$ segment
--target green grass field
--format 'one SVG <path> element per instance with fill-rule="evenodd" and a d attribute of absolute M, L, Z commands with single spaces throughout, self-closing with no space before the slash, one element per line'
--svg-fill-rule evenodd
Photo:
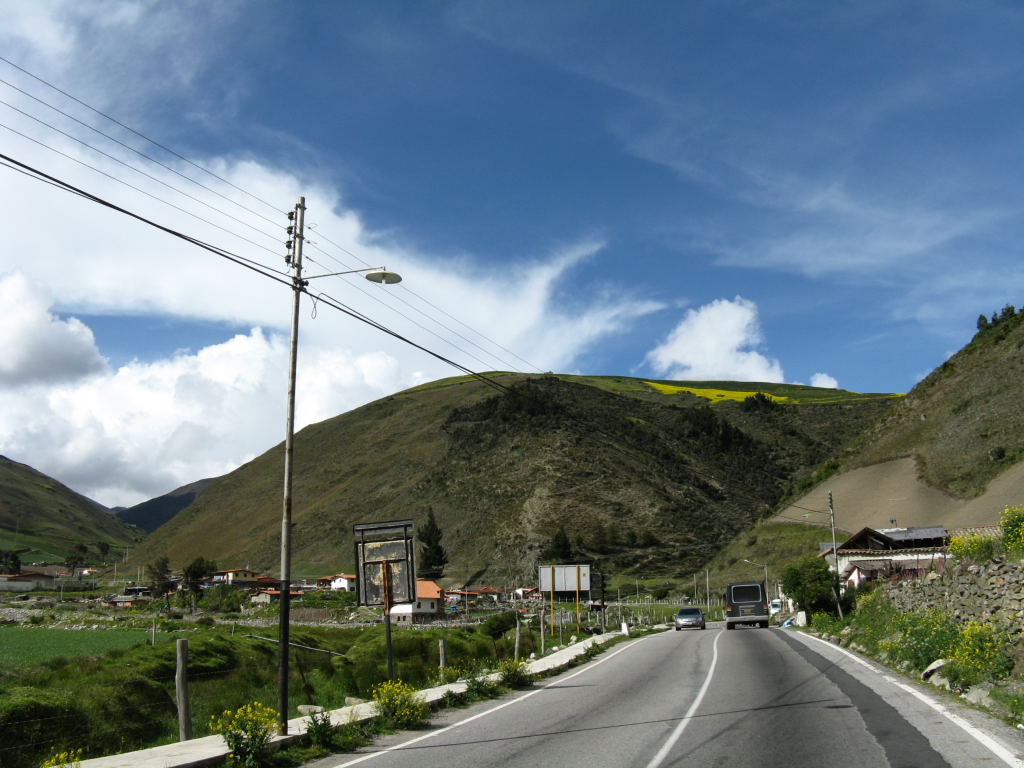
<path fill-rule="evenodd" d="M 0 628 L 0 668 L 8 670 L 29 668 L 57 658 L 73 659 L 100 655 L 112 650 L 125 650 L 148 642 L 150 634 L 143 630 L 75 630 L 38 627 L 4 626 Z M 168 639 L 170 634 L 157 632 L 157 642 Z"/>

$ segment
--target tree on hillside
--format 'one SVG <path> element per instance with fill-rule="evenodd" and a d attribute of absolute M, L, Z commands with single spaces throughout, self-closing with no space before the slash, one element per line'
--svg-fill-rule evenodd
<path fill-rule="evenodd" d="M 784 592 L 796 601 L 800 607 L 809 614 L 823 612 L 835 614 L 836 604 L 837 576 L 830 570 L 827 562 L 824 558 L 813 555 L 808 555 L 785 567 L 782 574 L 782 584 Z"/>
<path fill-rule="evenodd" d="M 15 575 L 21 573 L 21 563 L 19 555 L 13 550 L 0 550 L 0 573 L 11 575 Z"/>
<path fill-rule="evenodd" d="M 83 567 L 86 561 L 85 556 L 88 551 L 87 547 L 83 544 L 79 543 L 74 546 L 72 552 L 65 557 L 64 565 L 69 569 L 71 578 L 75 576 L 76 570 Z"/>
<path fill-rule="evenodd" d="M 567 534 L 564 527 L 560 527 L 553 536 L 545 552 L 545 559 L 555 563 L 569 563 L 573 558 L 573 547 Z"/>
<path fill-rule="evenodd" d="M 105 562 L 111 548 L 109 542 L 101 541 L 96 543 L 95 547 L 97 552 Z"/>
<path fill-rule="evenodd" d="M 154 598 L 167 597 L 173 588 L 173 584 L 170 580 L 170 570 L 169 561 L 166 556 L 162 556 L 146 566 L 146 573 L 151 593 Z"/>
<path fill-rule="evenodd" d="M 202 588 L 202 582 L 217 569 L 216 563 L 199 556 L 183 569 L 183 586 L 190 599 L 192 610 L 195 610 Z"/>
<path fill-rule="evenodd" d="M 441 577 L 448 560 L 445 550 L 441 543 L 443 533 L 437 523 L 432 507 L 428 507 L 427 520 L 419 530 L 417 536 L 421 545 L 419 559 L 419 570 L 421 577 L 434 579 Z"/>

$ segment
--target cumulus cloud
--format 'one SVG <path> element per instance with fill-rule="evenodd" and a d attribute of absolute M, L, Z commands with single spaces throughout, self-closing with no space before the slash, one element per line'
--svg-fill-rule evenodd
<path fill-rule="evenodd" d="M 662 343 L 647 353 L 646 360 L 658 374 L 668 378 L 686 380 L 729 380 L 779 382 L 784 380 L 781 364 L 756 350 L 763 342 L 758 319 L 757 306 L 752 302 L 738 296 L 733 300 L 719 299 L 696 309 L 690 309 Z"/>
<path fill-rule="evenodd" d="M 839 388 L 838 380 L 826 373 L 819 372 L 812 375 L 811 380 L 811 386 L 824 388 L 837 389 Z"/>
<path fill-rule="evenodd" d="M 76 318 L 60 320 L 49 311 L 51 299 L 45 287 L 19 272 L 0 277 L 0 313 L 5 320 L 0 325 L 0 388 L 34 383 L 64 381 L 90 375 L 105 369 L 105 364 L 95 344 L 93 333 Z"/>
<path fill-rule="evenodd" d="M 134 504 L 199 478 L 228 472 L 283 439 L 290 289 L 159 233 L 19 176 L 0 188 L 0 203 L 14 220 L 31 221 L 42 210 L 61 226 L 12 228 L 9 247 L 0 252 L 0 274 L 23 266 L 26 273 L 4 278 L 2 300 L 9 322 L 2 330 L 7 358 L 0 363 L 0 384 L 21 385 L 18 394 L 0 403 L 0 451 L 33 466 L 107 505 Z M 477 370 L 565 370 L 591 347 L 662 305 L 621 294 L 579 295 L 567 306 L 558 292 L 566 277 L 604 247 L 601 241 L 586 238 L 499 268 L 487 268 L 467 256 L 456 262 L 416 251 L 365 228 L 359 216 L 346 206 L 341 192 L 253 160 L 207 159 L 222 177 L 267 199 L 295 199 L 305 189 L 310 229 L 307 275 L 361 266 L 350 254 L 402 273 L 402 284 L 384 289 L 355 276 L 314 280 L 309 290 L 325 293 L 427 347 Z M 298 428 L 415 384 L 458 373 L 455 369 L 307 298 L 300 318 Z M 252 330 L 221 343 L 164 359 L 131 362 L 114 371 L 106 366 L 89 329 L 77 320 L 55 318 L 50 297 L 63 314 L 147 315 L 226 323 Z M 133 195 L 108 178 L 91 175 L 78 183 L 166 223 L 282 268 L 281 256 L 264 252 L 156 202 Z M 83 174 L 25 143 L 18 155 L 62 174 Z"/>

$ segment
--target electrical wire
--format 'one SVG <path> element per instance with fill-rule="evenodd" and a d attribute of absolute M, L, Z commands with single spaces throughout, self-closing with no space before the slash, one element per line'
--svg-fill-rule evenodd
<path fill-rule="evenodd" d="M 286 273 L 279 271 L 255 261 L 210 244 L 153 221 L 97 196 L 87 192 L 51 175 L 17 160 L 0 152 L 0 161 L 9 168 L 15 169 L 22 168 L 34 178 L 46 182 L 98 204 L 123 214 L 236 263 L 258 273 L 282 283 L 291 286 L 290 276 Z"/>
<path fill-rule="evenodd" d="M 304 283 L 297 286 L 291 276 L 178 231 L 153 221 L 41 171 L 4 154 L 0 153 L 0 160 L 9 167 L 16 166 L 79 196 L 123 214 L 243 266 L 257 273 L 310 295 Z M 500 391 L 509 391 L 509 388 L 411 340 L 326 294 L 317 294 L 317 299 L 325 304 L 425 353 Z"/>
<path fill-rule="evenodd" d="M 17 70 L 50 88 L 153 145 L 158 147 L 272 209 L 277 213 L 283 213 L 278 208 L 187 158 L 170 148 L 154 140 L 35 74 L 0 55 L 0 60 Z M 0 82 L 86 128 L 97 133 L 148 160 L 276 226 L 272 220 L 169 166 L 157 159 L 137 149 L 61 109 L 55 105 L 21 88 L 5 79 L 0 78 Z M 8 107 L 89 148 L 219 213 L 272 239 L 274 236 L 161 180 L 14 106 L 6 102 L 0 101 Z M 401 286 L 402 290 L 408 292 L 432 308 L 533 369 L 540 372 L 538 367 L 470 326 L 405 286 Z M 391 297 L 439 325 L 447 331 L 508 367 L 515 370 L 518 366 L 487 349 L 393 293 Z M 479 357 L 424 326 L 375 296 L 378 303 L 396 312 L 407 320 L 486 367 L 486 362 Z M 342 251 L 366 264 L 363 260 L 323 234 L 323 239 Z M 145 194 L 150 194 L 108 174 L 103 174 Z M 217 227 L 255 245 L 270 250 L 222 227 Z M 2 126 L 30 140 L 35 140 L 6 126 Z M 214 226 L 210 221 L 189 213 L 198 219 Z M 35 141 L 53 151 L 60 151 L 39 142 Z M 331 259 L 335 258 L 321 249 L 317 248 Z M 103 172 L 84 164 L 97 172 Z M 65 154 L 70 159 L 81 162 Z"/>
<path fill-rule="evenodd" d="M 22 110 L 6 101 L 0 99 L 0 103 L 10 109 L 99 154 L 157 183 L 214 211 L 275 241 L 279 240 L 279 236 L 268 232 L 204 201 L 197 197 L 145 171 L 140 169 L 49 123 Z"/>
<path fill-rule="evenodd" d="M 17 70 L 52 89 L 126 130 L 138 137 L 163 150 L 268 207 L 276 213 L 281 214 L 285 213 L 274 205 L 225 179 L 201 165 L 180 154 L 174 150 L 132 128 L 55 85 L 4 57 L 0 54 L 0 60 Z"/>
<path fill-rule="evenodd" d="M 276 256 L 280 255 L 275 251 L 261 244 L 185 209 L 110 174 L 88 163 L 17 130 L 1 122 L 0 127 L 74 162 L 146 196 L 194 218 Z M 101 200 L 86 192 L 84 195 L 90 199 Z M 65 183 L 56 179 L 63 187 Z"/>
<path fill-rule="evenodd" d="M 273 225 L 278 226 L 277 222 L 223 194 L 182 173 L 176 169 L 86 122 L 50 103 L 0 77 L 0 82 L 10 88 L 60 114 L 70 120 L 98 134 L 143 158 L 196 185 L 229 202 L 245 211 L 254 215 Z"/>
<path fill-rule="evenodd" d="M 507 353 L 537 372 L 542 372 L 540 368 L 452 315 L 413 290 L 400 284 L 400 288 L 491 344 Z M 456 336 L 497 360 L 513 371 L 518 366 L 487 349 L 435 318 L 429 318 L 434 322 Z M 319 230 L 314 228 L 317 238 L 326 241 L 342 252 L 352 257 L 365 266 L 370 266 L 367 261 L 324 235 Z M 345 267 L 349 266 L 314 243 L 313 247 L 336 263 Z M 429 317 L 426 312 L 414 306 L 400 297 L 388 294 L 425 317 Z"/>
<path fill-rule="evenodd" d="M 365 295 L 402 317 L 425 332 L 432 335 L 444 343 L 448 344 L 469 357 L 475 360 L 482 365 L 487 366 L 488 363 L 454 343 L 410 317 L 404 313 L 390 306 L 384 301 L 372 293 L 372 289 L 368 290 L 356 282 L 355 284 L 346 281 L 345 284 L 354 287 Z M 321 264 L 306 255 L 306 260 L 325 269 L 330 269 L 325 265 Z"/>

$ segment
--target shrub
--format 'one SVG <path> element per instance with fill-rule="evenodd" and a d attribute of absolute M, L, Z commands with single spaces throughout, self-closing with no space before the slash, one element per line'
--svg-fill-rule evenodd
<path fill-rule="evenodd" d="M 500 687 L 498 683 L 487 678 L 483 671 L 478 671 L 470 674 L 467 680 L 466 696 L 471 700 L 478 700 L 491 698 L 499 693 Z"/>
<path fill-rule="evenodd" d="M 394 727 L 399 728 L 410 728 L 421 724 L 427 719 L 428 709 L 426 705 L 411 686 L 399 680 L 379 683 L 373 690 L 373 699 L 376 703 L 379 715 Z"/>
<path fill-rule="evenodd" d="M 446 690 L 442 696 L 442 706 L 450 708 L 465 706 L 468 702 L 467 693 L 450 690 Z"/>
<path fill-rule="evenodd" d="M 83 750 L 80 748 L 59 752 L 43 762 L 40 768 L 79 768 Z"/>
<path fill-rule="evenodd" d="M 334 747 L 342 751 L 350 752 L 368 744 L 373 740 L 373 735 L 377 732 L 378 726 L 376 721 L 372 719 L 365 723 L 360 723 L 352 712 L 348 721 L 337 726 L 335 730 L 333 741 Z"/>
<path fill-rule="evenodd" d="M 499 670 L 502 684 L 512 688 L 529 686 L 532 682 L 533 676 L 528 670 L 528 665 L 523 660 L 509 659 L 504 659 L 499 664 Z"/>
<path fill-rule="evenodd" d="M 944 612 L 932 610 L 899 615 L 893 627 L 899 631 L 898 640 L 885 642 L 884 648 L 892 658 L 906 663 L 914 670 L 921 671 L 937 659 L 949 657 L 958 642 L 960 634 L 951 617 Z"/>
<path fill-rule="evenodd" d="M 266 757 L 267 747 L 277 723 L 276 711 L 258 702 L 252 702 L 234 711 L 226 710 L 219 716 L 214 716 L 210 722 L 210 730 L 223 736 L 228 746 L 231 764 L 247 768 L 261 768 Z"/>
<path fill-rule="evenodd" d="M 995 555 L 995 540 L 987 536 L 975 534 L 951 537 L 947 552 L 958 560 L 975 563 L 980 563 L 992 560 Z"/>
<path fill-rule="evenodd" d="M 444 667 L 439 667 L 433 676 L 431 677 L 430 682 L 433 686 L 438 686 L 453 683 L 460 679 L 463 675 L 463 671 L 460 667 L 452 665 L 448 665 Z"/>
<path fill-rule="evenodd" d="M 312 744 L 319 747 L 327 748 L 331 746 L 336 729 L 331 720 L 330 714 L 326 711 L 312 712 L 308 717 L 306 724 L 306 734 Z"/>
<path fill-rule="evenodd" d="M 1000 518 L 1002 542 L 1007 551 L 1019 556 L 1024 554 L 1024 507 L 1019 505 L 1012 507 L 1008 506 L 1004 508 Z"/>
<path fill-rule="evenodd" d="M 963 627 L 949 663 L 944 671 L 954 687 L 962 690 L 982 682 L 998 680 L 1007 676 L 1012 669 L 1013 663 L 1007 638 L 994 630 L 991 626 L 970 621 Z"/>

